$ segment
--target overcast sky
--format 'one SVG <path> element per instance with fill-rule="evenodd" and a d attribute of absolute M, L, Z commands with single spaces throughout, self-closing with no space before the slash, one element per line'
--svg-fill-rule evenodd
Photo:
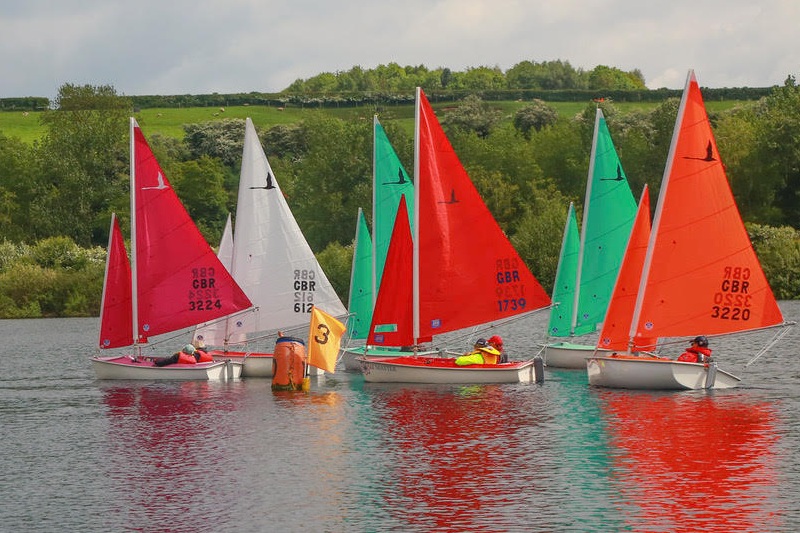
<path fill-rule="evenodd" d="M 694 69 L 702 87 L 763 87 L 783 83 L 787 76 L 800 73 L 800 0 L 285 0 L 0 0 L 0 97 L 55 96 L 62 83 L 111 85 L 122 95 L 278 92 L 299 78 L 308 78 L 322 72 L 346 71 L 357 65 L 367 69 L 391 62 L 462 71 L 470 67 L 496 66 L 505 71 L 521 61 L 567 60 L 573 67 L 589 70 L 600 64 L 627 70 L 640 69 L 649 88 L 683 88 L 688 69 Z"/>

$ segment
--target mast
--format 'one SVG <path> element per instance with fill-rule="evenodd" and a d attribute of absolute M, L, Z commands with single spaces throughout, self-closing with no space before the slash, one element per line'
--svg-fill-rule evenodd
<path fill-rule="evenodd" d="M 136 186 L 137 188 L 135 173 L 136 168 L 135 133 L 136 123 L 135 118 L 131 117 L 130 120 L 130 196 L 131 251 L 130 255 L 131 269 L 132 325 L 134 346 L 139 345 L 138 328 L 138 300 L 137 296 L 138 280 L 138 273 L 136 267 L 137 248 L 136 217 Z"/>
<path fill-rule="evenodd" d="M 372 278 L 371 283 L 371 296 L 373 309 L 377 299 L 377 292 L 379 288 L 376 286 L 377 280 L 377 221 L 377 172 L 377 161 L 378 151 L 376 134 L 378 122 L 379 123 L 377 114 L 373 115 L 373 161 L 372 176 L 373 180 L 372 195 L 372 235 L 376 242 L 374 244 L 371 261 Z"/>
<path fill-rule="evenodd" d="M 415 103 L 414 164 L 414 208 L 413 215 L 414 219 L 413 236 L 413 265 L 412 269 L 413 275 L 412 289 L 413 299 L 413 339 L 415 346 L 420 335 L 420 326 L 419 307 L 420 303 L 419 286 L 419 241 L 420 223 L 419 216 L 420 194 L 420 126 L 421 114 L 420 110 L 421 102 L 421 88 L 417 86 L 416 90 Z"/>
<path fill-rule="evenodd" d="M 677 115 L 667 160 L 660 189 L 647 249 L 635 305 L 629 332 L 629 345 L 632 346 L 640 316 L 644 299 L 644 295 L 648 282 L 651 263 L 662 215 L 664 201 L 668 187 L 678 141 L 687 103 L 690 83 L 694 76 L 694 71 L 690 70 L 688 75 Z"/>
<path fill-rule="evenodd" d="M 579 309 L 579 302 L 583 261 L 587 228 L 586 222 L 589 218 L 590 202 L 598 139 L 599 125 L 602 112 L 598 106 L 596 113 L 590 159 L 582 220 L 576 277 L 574 291 L 572 315 L 570 325 L 570 335 L 574 335 Z"/>

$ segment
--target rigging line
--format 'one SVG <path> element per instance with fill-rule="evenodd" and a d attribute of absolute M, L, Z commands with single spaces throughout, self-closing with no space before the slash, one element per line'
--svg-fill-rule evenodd
<path fill-rule="evenodd" d="M 778 331 L 771 341 L 766 344 L 752 359 L 745 364 L 745 368 L 749 367 L 752 364 L 758 359 L 787 334 L 792 328 L 795 324 L 795 322 L 785 322 Z"/>

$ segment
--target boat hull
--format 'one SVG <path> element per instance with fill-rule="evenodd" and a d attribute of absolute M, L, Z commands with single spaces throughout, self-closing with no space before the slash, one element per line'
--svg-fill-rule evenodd
<path fill-rule="evenodd" d="M 375 357 L 361 357 L 365 382 L 395 383 L 471 384 L 498 383 L 529 383 L 537 380 L 534 360 L 492 365 L 478 365 L 456 366 L 453 358 L 426 357 L 420 356 L 379 358 Z"/>
<path fill-rule="evenodd" d="M 557 343 L 548 344 L 545 348 L 544 362 L 547 367 L 574 369 L 586 369 L 586 362 L 587 358 L 597 355 L 604 356 L 613 353 L 607 350 L 598 350 L 595 346 L 569 343 L 570 342 L 559 342 Z"/>
<path fill-rule="evenodd" d="M 221 361 L 230 360 L 238 364 L 242 365 L 242 378 L 273 378 L 273 354 L 269 353 L 244 352 L 212 350 L 208 353 L 213 357 L 215 361 Z"/>
<path fill-rule="evenodd" d="M 346 372 L 352 372 L 361 373 L 363 370 L 362 358 L 391 358 L 415 356 L 435 356 L 439 354 L 439 350 L 424 350 L 416 352 L 387 347 L 378 347 L 372 346 L 368 348 L 363 346 L 342 349 L 342 361 Z"/>
<path fill-rule="evenodd" d="M 232 361 L 220 361 L 192 364 L 174 364 L 161 367 L 155 366 L 152 361 L 141 358 L 134 359 L 128 355 L 111 357 L 92 357 L 92 363 L 97 379 L 134 380 L 202 380 L 221 381 L 241 378 L 242 372 L 242 365 Z"/>
<path fill-rule="evenodd" d="M 695 390 L 708 388 L 719 389 L 736 387 L 741 379 L 713 365 L 708 365 L 651 357 L 623 356 L 609 356 L 607 357 L 590 357 L 586 363 L 589 384 L 592 386 L 614 388 L 649 390 Z M 712 385 L 707 386 L 709 370 L 715 374 Z"/>
<path fill-rule="evenodd" d="M 242 366 L 242 372 L 241 376 L 244 378 L 272 378 L 274 374 L 273 365 L 274 358 L 272 353 L 246 352 L 230 352 L 213 350 L 209 352 L 216 361 L 225 361 L 229 360 Z M 320 375 L 324 375 L 324 371 L 312 366 L 308 366 L 308 374 L 312 376 Z"/>

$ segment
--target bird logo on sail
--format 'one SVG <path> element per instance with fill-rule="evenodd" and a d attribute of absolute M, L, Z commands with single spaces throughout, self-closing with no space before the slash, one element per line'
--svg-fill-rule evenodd
<path fill-rule="evenodd" d="M 705 157 L 693 157 L 685 156 L 685 159 L 693 159 L 703 161 L 712 162 L 717 160 L 714 156 L 713 144 L 709 139 L 706 149 L 706 153 Z"/>
<path fill-rule="evenodd" d="M 267 175 L 266 181 L 266 185 L 264 186 L 252 186 L 248 188 L 253 189 L 264 189 L 268 190 L 271 189 L 275 189 L 276 187 L 273 182 L 273 178 L 271 172 L 268 172 Z"/>
<path fill-rule="evenodd" d="M 624 181 L 625 179 L 626 178 L 622 175 L 622 171 L 619 162 L 616 167 L 617 173 L 616 177 L 612 178 L 600 178 L 601 181 Z"/>
<path fill-rule="evenodd" d="M 157 178 L 158 182 L 157 186 L 142 187 L 142 190 L 161 190 L 166 189 L 169 187 L 165 184 L 163 176 L 161 172 L 159 172 Z"/>
<path fill-rule="evenodd" d="M 387 182 L 383 182 L 384 185 L 404 185 L 408 183 L 408 180 L 407 180 L 402 168 L 398 168 L 398 181 Z"/>
<path fill-rule="evenodd" d="M 450 204 L 454 204 L 459 202 L 459 201 L 456 197 L 455 190 L 451 188 L 451 194 L 450 199 L 446 201 L 441 201 L 437 203 Z"/>

